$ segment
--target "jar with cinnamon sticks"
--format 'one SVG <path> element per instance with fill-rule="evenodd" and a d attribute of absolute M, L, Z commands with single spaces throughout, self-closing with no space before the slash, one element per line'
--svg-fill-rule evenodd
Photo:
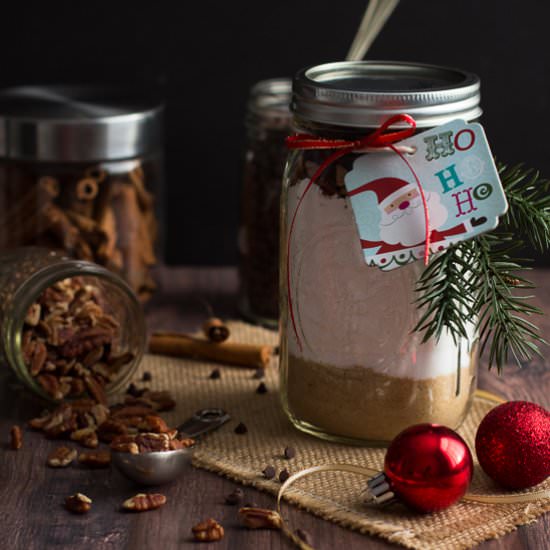
<path fill-rule="evenodd" d="M 108 395 L 122 389 L 135 371 L 146 346 L 144 314 L 136 296 L 120 276 L 94 263 L 71 259 L 61 253 L 38 247 L 23 247 L 0 254 L 0 361 L 8 365 L 26 387 L 47 400 L 59 401 L 88 397 L 104 405 Z"/>
<path fill-rule="evenodd" d="M 273 328 L 277 327 L 279 310 L 278 305 L 279 220 L 281 185 L 286 156 L 285 138 L 290 132 L 291 116 L 289 106 L 291 95 L 291 79 L 280 78 L 262 81 L 256 84 L 251 91 L 246 115 L 247 145 L 244 168 L 239 236 L 240 311 L 247 319 Z"/>
<path fill-rule="evenodd" d="M 138 99 L 124 90 L 109 88 L 45 86 L 8 88 L 0 93 L 0 251 L 31 245 L 63 250 L 73 258 L 98 263 L 122 276 L 143 302 L 150 296 L 156 286 L 150 272 L 157 261 L 156 245 L 158 236 L 157 209 L 162 177 L 161 132 L 162 107 L 156 102 Z"/>

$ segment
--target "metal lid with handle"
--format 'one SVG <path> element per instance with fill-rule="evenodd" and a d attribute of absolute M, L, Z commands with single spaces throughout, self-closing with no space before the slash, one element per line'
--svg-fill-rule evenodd
<path fill-rule="evenodd" d="M 73 86 L 22 86 L 0 90 L 0 158 L 52 162 L 90 162 L 131 158 L 155 151 L 162 142 L 162 103 L 138 95 L 134 91 L 119 87 Z"/>

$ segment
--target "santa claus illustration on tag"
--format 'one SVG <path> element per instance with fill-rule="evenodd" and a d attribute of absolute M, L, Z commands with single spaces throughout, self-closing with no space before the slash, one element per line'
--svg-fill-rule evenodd
<path fill-rule="evenodd" d="M 429 233 L 429 250 L 431 254 L 443 251 L 452 244 L 495 228 L 499 217 L 507 210 L 507 202 L 481 126 L 460 121 L 455 121 L 447 125 L 415 136 L 399 143 L 415 150 L 415 154 L 407 157 L 394 151 L 371 153 L 359 156 L 345 178 L 347 194 L 353 209 L 366 262 L 386 270 L 393 269 L 424 257 L 426 237 Z M 426 200 L 426 208 L 422 200 L 421 190 Z M 429 223 L 426 227 L 426 210 Z"/>

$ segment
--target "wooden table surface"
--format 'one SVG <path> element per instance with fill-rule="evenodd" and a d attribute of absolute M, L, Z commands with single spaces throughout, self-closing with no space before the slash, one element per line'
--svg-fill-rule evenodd
<path fill-rule="evenodd" d="M 141 514 L 119 512 L 121 502 L 136 492 L 136 488 L 113 469 L 92 471 L 78 468 L 50 469 L 45 466 L 46 455 L 56 443 L 44 439 L 39 433 L 25 432 L 25 446 L 15 453 L 6 444 L 10 427 L 16 423 L 22 425 L 43 408 L 7 374 L 8 368 L 3 366 L 0 387 L 0 431 L 3 441 L 0 453 L 0 549 L 43 549 L 55 547 L 96 550 L 121 548 L 167 550 L 172 548 L 231 549 L 237 550 L 290 548 L 291 544 L 276 531 L 248 531 L 238 525 L 235 507 L 224 504 L 224 497 L 236 487 L 235 483 L 209 472 L 193 469 L 182 479 L 162 488 L 170 503 L 157 511 Z M 236 317 L 235 298 L 237 278 L 234 268 L 204 269 L 178 268 L 161 270 L 162 293 L 147 307 L 149 329 L 195 330 L 206 317 L 205 300 L 219 316 Z M 482 368 L 480 374 L 480 387 L 510 398 L 534 401 L 548 408 L 550 404 L 550 350 L 546 347 L 543 359 L 537 359 L 523 369 L 510 366 L 501 377 Z M 379 539 L 355 533 L 288 506 L 285 513 L 291 525 L 309 531 L 316 549 L 378 549 L 396 547 Z M 524 549 L 541 550 L 548 548 L 550 537 L 550 514 L 546 514 L 534 524 L 522 527 L 501 539 L 485 542 L 477 548 L 484 550 Z M 190 536 L 191 525 L 212 516 L 225 526 L 226 536 L 220 543 L 194 543 Z M 64 497 L 78 491 L 87 494 L 94 502 L 92 512 L 84 516 L 73 516 L 63 508 Z M 531 274 L 538 287 L 537 300 L 550 314 L 550 269 L 538 269 Z M 274 497 L 245 487 L 246 500 L 265 507 L 274 507 Z M 550 341 L 550 319 L 546 317 L 538 320 L 546 339 Z"/>

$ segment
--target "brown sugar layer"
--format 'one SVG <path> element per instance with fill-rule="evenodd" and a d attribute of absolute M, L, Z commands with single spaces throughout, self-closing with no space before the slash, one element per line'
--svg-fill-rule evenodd
<path fill-rule="evenodd" d="M 456 373 L 426 379 L 398 378 L 386 375 L 364 367 L 336 367 L 299 358 L 288 354 L 286 403 L 292 416 L 313 426 L 325 434 L 375 442 L 390 441 L 402 430 L 414 424 L 426 422 L 441 424 L 454 429 L 460 425 L 468 410 L 475 383 L 476 366 L 473 360 L 470 368 L 461 368 L 461 380 L 458 386 Z"/>

